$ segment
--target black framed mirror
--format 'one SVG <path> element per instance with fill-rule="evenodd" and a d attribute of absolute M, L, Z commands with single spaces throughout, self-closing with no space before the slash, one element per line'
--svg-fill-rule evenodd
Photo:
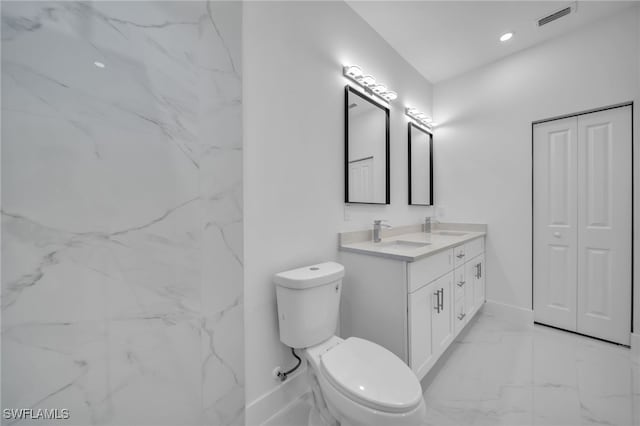
<path fill-rule="evenodd" d="M 388 108 L 354 88 L 347 85 L 345 89 L 345 203 L 376 204 L 390 204 L 390 163 L 389 159 L 390 143 L 390 112 Z"/>
<path fill-rule="evenodd" d="M 433 190 L 433 134 L 411 122 L 408 125 L 408 204 L 413 205 L 432 206 L 434 201 Z"/>

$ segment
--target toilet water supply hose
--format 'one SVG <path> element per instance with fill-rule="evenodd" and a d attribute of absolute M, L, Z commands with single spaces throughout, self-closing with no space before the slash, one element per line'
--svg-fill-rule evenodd
<path fill-rule="evenodd" d="M 301 359 L 295 352 L 294 348 L 290 348 L 293 355 L 297 360 L 297 362 L 296 366 L 289 370 L 284 372 L 280 371 L 277 373 L 277 377 L 282 381 L 285 381 L 288 377 L 288 375 L 295 371 L 297 369 L 298 369 L 301 364 Z"/>

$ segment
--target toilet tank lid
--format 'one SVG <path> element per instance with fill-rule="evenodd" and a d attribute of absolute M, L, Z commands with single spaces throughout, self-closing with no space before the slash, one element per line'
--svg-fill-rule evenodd
<path fill-rule="evenodd" d="M 305 289 L 327 284 L 340 279 L 344 276 L 344 266 L 335 262 L 326 262 L 323 263 L 307 266 L 275 274 L 274 281 L 277 285 L 288 288 L 295 289 Z"/>

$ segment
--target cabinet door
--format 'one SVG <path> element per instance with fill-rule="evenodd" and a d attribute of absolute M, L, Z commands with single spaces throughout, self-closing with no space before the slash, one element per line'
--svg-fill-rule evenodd
<path fill-rule="evenodd" d="M 432 340 L 431 336 L 432 318 L 432 311 L 436 311 L 439 299 L 433 285 L 428 285 L 416 291 L 409 294 L 408 312 L 409 342 L 409 366 L 419 378 L 423 377 L 430 367 L 433 360 Z"/>
<path fill-rule="evenodd" d="M 475 312 L 476 306 L 476 298 L 475 291 L 477 271 L 476 262 L 480 257 L 477 257 L 470 261 L 465 264 L 465 281 L 464 288 L 465 308 L 465 312 L 467 316 L 471 316 Z"/>
<path fill-rule="evenodd" d="M 432 293 L 440 293 L 439 300 L 440 310 L 432 310 L 432 338 L 433 352 L 436 354 L 443 352 L 453 339 L 454 333 L 454 328 L 453 315 L 454 311 L 453 294 L 453 286 L 454 274 L 452 272 L 439 279 L 430 286 L 436 289 Z"/>
<path fill-rule="evenodd" d="M 468 263 L 472 266 L 468 273 L 473 275 L 473 288 L 475 303 L 474 309 L 479 309 L 485 301 L 485 280 L 484 276 L 485 272 L 485 264 L 484 255 L 480 255 Z"/>

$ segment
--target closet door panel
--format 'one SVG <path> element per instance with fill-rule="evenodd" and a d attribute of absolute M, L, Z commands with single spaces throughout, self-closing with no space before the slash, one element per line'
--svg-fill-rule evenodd
<path fill-rule="evenodd" d="M 577 216 L 577 118 L 569 118 L 534 125 L 534 201 L 534 318 L 538 322 L 571 330 L 576 330 L 576 312 Z"/>
<path fill-rule="evenodd" d="M 578 255 L 577 332 L 624 344 L 629 344 L 631 315 L 631 209 L 632 193 L 631 170 L 632 166 L 631 143 L 631 106 L 578 116 Z"/>

